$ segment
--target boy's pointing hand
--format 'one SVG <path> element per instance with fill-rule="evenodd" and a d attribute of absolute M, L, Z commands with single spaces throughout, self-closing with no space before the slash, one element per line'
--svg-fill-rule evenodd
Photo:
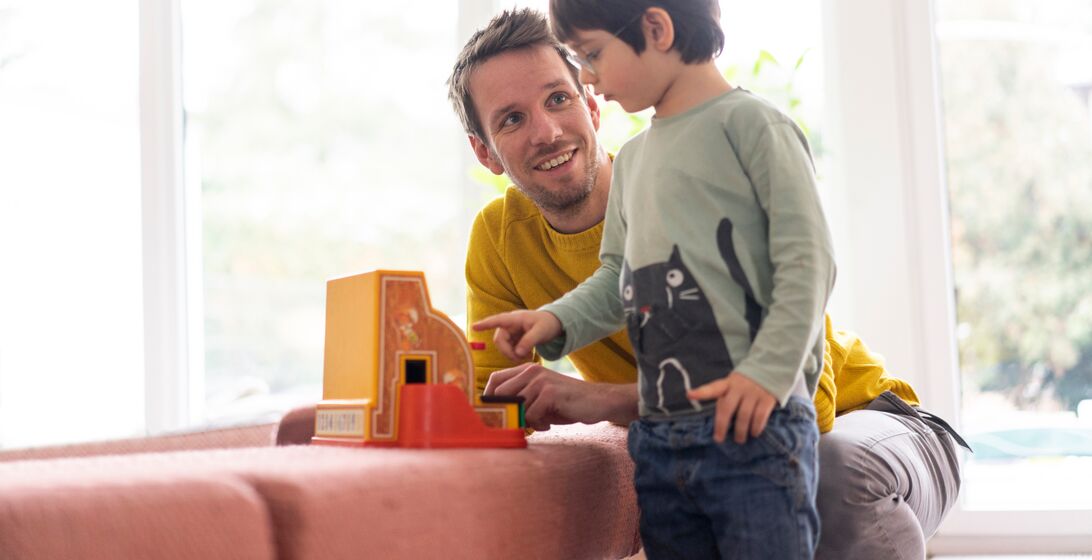
<path fill-rule="evenodd" d="M 511 360 L 518 362 L 526 360 L 531 349 L 536 345 L 552 340 L 562 333 L 562 325 L 554 314 L 544 311 L 520 310 L 491 316 L 471 325 L 476 332 L 495 328 L 494 342 L 498 350 Z"/>

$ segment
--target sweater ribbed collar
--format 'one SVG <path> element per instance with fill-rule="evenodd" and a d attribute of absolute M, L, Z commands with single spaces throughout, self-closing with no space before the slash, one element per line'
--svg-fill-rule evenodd
<path fill-rule="evenodd" d="M 560 250 L 569 252 L 584 251 L 590 248 L 598 249 L 600 245 L 605 222 L 602 220 L 595 225 L 588 229 L 577 233 L 563 233 L 556 230 L 547 222 L 544 216 L 540 212 L 539 217 L 541 225 L 545 230 L 551 242 Z"/>

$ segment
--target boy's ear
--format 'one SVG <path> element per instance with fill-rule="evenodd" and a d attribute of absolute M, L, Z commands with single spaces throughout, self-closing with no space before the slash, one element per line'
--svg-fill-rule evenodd
<path fill-rule="evenodd" d="M 480 163 L 496 175 L 502 175 L 504 171 L 503 165 L 497 159 L 492 149 L 482 140 L 475 135 L 471 134 L 467 136 L 475 155 Z"/>
<path fill-rule="evenodd" d="M 642 17 L 641 23 L 645 36 L 645 40 L 649 47 L 661 52 L 668 52 L 674 45 L 674 31 L 673 22 L 668 12 L 660 7 L 649 7 Z"/>

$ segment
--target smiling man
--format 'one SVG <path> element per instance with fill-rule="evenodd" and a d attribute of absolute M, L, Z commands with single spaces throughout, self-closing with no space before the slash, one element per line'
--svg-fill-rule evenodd
<path fill-rule="evenodd" d="M 481 210 L 473 225 L 466 262 L 468 323 L 506 311 L 540 308 L 570 290 L 599 268 L 598 257 L 613 163 L 597 141 L 599 106 L 579 85 L 577 68 L 566 62 L 566 51 L 551 35 L 543 15 L 527 9 L 502 13 L 471 37 L 461 52 L 448 83 L 449 95 L 479 161 L 494 173 L 507 173 L 515 186 Z M 822 527 L 817 558 L 924 558 L 926 543 L 956 499 L 960 482 L 958 455 L 945 423 L 918 409 L 917 397 L 908 383 L 888 375 L 881 362 L 854 334 L 834 329 L 828 318 L 823 369 L 815 399 L 820 436 L 818 506 Z M 489 333 L 470 331 L 471 340 L 487 342 L 487 350 L 474 352 L 477 391 L 525 397 L 527 424 L 542 431 L 552 424 L 610 421 L 625 425 L 638 417 L 637 374 L 633 350 L 623 330 L 568 355 L 584 380 L 565 376 L 534 363 L 514 364 L 489 343 Z"/>
<path fill-rule="evenodd" d="M 470 94 L 478 106 L 490 108 L 479 119 L 480 134 L 471 135 L 472 147 L 479 160 L 496 174 L 507 172 L 523 193 L 547 216 L 547 220 L 554 228 L 564 232 L 582 231 L 597 221 L 594 209 L 605 201 L 609 184 L 609 170 L 601 178 L 599 172 L 605 154 L 597 143 L 598 113 L 594 100 L 585 97 L 582 89 L 575 86 L 566 65 L 551 47 L 541 46 L 505 52 L 480 65 L 470 82 Z"/>
<path fill-rule="evenodd" d="M 591 274 L 596 268 L 611 174 L 610 158 L 596 140 L 600 114 L 596 101 L 577 85 L 576 70 L 565 62 L 563 49 L 552 40 L 542 15 L 527 9 L 504 16 L 503 25 L 493 25 L 475 35 L 464 49 L 450 83 L 449 95 L 468 133 L 470 144 L 479 161 L 496 174 L 507 173 L 516 186 L 482 210 L 473 227 L 467 261 L 468 313 L 476 319 L 512 309 L 534 308 L 550 302 Z M 635 361 L 624 331 L 572 354 L 570 358 L 588 382 L 631 383 L 635 380 Z M 483 391 L 491 373 L 513 365 L 489 344 L 487 350 L 475 353 L 475 379 L 479 392 Z M 636 411 L 635 388 L 631 387 L 633 400 L 626 393 L 617 404 Z M 623 422 L 628 415 L 611 419 Z"/>

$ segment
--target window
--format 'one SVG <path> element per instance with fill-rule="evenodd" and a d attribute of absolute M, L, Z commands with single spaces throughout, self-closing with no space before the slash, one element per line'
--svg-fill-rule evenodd
<path fill-rule="evenodd" d="M 966 462 L 965 507 L 975 510 L 1092 509 L 1092 485 L 1087 483 L 1092 466 L 1092 115 L 1092 7 L 1086 2 L 1055 0 L 1040 2 L 943 0 L 937 3 L 937 32 L 950 207 L 964 430 L 976 451 Z"/>
<path fill-rule="evenodd" d="M 1045 292 L 1061 297 L 1085 277 L 1075 268 L 1089 243 L 1067 244 L 1052 229 L 1073 227 L 1074 219 L 1039 222 L 1049 204 L 1017 204 L 1005 185 L 1030 193 L 1043 188 L 1063 200 L 1077 200 L 1090 190 L 1079 180 L 1042 183 L 1044 178 L 1071 173 L 1080 178 L 1087 151 L 1046 169 L 1040 164 L 1088 141 L 1087 114 L 1073 98 L 1070 80 L 1088 65 L 1067 63 L 1068 58 L 1089 59 L 1077 38 L 1087 33 L 1088 7 L 1077 2 L 1063 3 L 871 0 L 823 3 L 824 47 L 827 54 L 827 127 L 834 179 L 845 202 L 848 262 L 839 254 L 839 283 L 851 289 L 850 323 L 886 356 L 888 369 L 913 383 L 926 408 L 948 419 L 985 450 L 991 436 L 1008 448 L 1042 454 L 1028 459 L 967 456 L 961 498 L 928 545 L 934 554 L 1084 553 L 1092 543 L 1087 530 L 1092 520 L 1086 477 L 1066 479 L 1086 460 L 1066 451 L 1035 449 L 999 432 L 1005 419 L 1039 423 L 1039 435 L 1051 435 L 1036 412 L 1014 400 L 1016 384 L 997 383 L 1005 340 L 1018 340 L 1017 353 L 1033 348 L 1044 326 L 1012 320 Z M 1066 250 L 1071 259 L 1051 279 L 1035 270 L 1043 263 L 1027 257 Z M 1030 138 L 1020 138 L 1011 125 L 1029 118 L 1046 122 L 1038 128 L 1020 128 Z M 1036 68 L 1015 72 L 1028 47 L 1037 55 Z M 1046 121 L 1056 105 L 1072 107 L 1058 120 Z M 1035 275 L 1035 285 L 996 281 Z M 1014 230 L 1020 227 L 1033 243 L 1021 246 Z M 1067 496 L 1059 496 L 1050 486 L 1069 482 Z M 1054 46 L 1020 44 L 1050 36 Z M 1079 301 L 1075 301 L 1067 320 L 1080 318 Z M 1032 406 L 1058 406 L 1054 399 L 1042 399 Z M 1005 177 L 998 166 L 1010 173 L 1015 160 L 1019 172 Z M 1080 423 L 1070 408 L 1068 426 Z M 1075 216 L 1079 209 L 1065 208 L 1061 214 Z M 1016 222 L 1002 225 L 1005 213 Z"/>
<path fill-rule="evenodd" d="M 211 423 L 264 414 L 274 417 L 292 403 L 309 403 L 321 398 L 325 284 L 327 279 L 378 268 L 424 270 L 434 307 L 456 316 L 464 310 L 463 257 L 472 216 L 490 192 L 469 191 L 461 152 L 469 151 L 443 85 L 456 54 L 455 22 L 458 2 L 430 2 L 425 9 L 407 9 L 405 4 L 324 0 L 258 0 L 209 3 L 189 1 L 182 2 L 183 60 L 187 188 L 199 192 L 202 241 L 199 245 L 203 307 L 190 320 L 203 326 L 204 357 L 190 367 L 203 370 L 207 397 L 205 416 Z"/>
<path fill-rule="evenodd" d="M 136 3 L 88 3 L 62 0 L 34 1 L 0 2 L 0 267 L 0 447 L 14 447 L 137 435 L 144 430 L 141 274 L 141 219 L 138 90 L 138 32 Z"/>

